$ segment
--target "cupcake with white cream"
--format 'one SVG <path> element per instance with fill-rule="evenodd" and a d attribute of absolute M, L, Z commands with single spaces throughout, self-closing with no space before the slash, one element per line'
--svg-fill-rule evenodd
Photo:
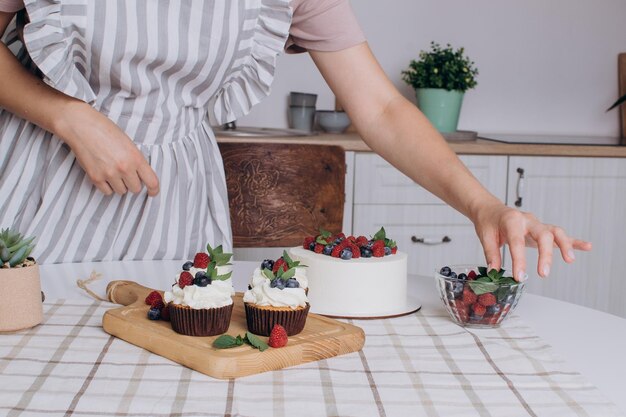
<path fill-rule="evenodd" d="M 244 294 L 243 298 L 246 314 L 248 330 L 255 334 L 268 336 L 276 323 L 284 327 L 289 336 L 300 333 L 304 327 L 310 306 L 307 297 L 308 283 L 304 266 L 297 261 L 293 261 L 285 251 L 282 257 L 275 261 L 269 260 L 263 261 L 260 267 L 255 269 L 248 289 Z"/>
<path fill-rule="evenodd" d="M 232 254 L 224 253 L 221 245 L 215 248 L 207 245 L 207 253 L 201 252 L 196 254 L 193 262 L 189 261 L 184 264 L 182 270 L 177 276 L 171 291 L 165 292 L 164 297 L 168 305 L 172 327 L 177 333 L 194 336 L 211 336 L 225 333 L 228 329 L 232 312 L 234 291 L 231 278 L 232 268 L 230 261 Z"/>

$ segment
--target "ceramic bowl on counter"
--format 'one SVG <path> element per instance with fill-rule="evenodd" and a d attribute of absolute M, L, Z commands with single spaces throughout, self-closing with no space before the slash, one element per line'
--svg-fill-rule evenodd
<path fill-rule="evenodd" d="M 346 113 L 342 111 L 322 110 L 318 110 L 316 114 L 318 126 L 326 132 L 331 133 L 342 133 L 350 126 L 351 122 Z"/>
<path fill-rule="evenodd" d="M 508 274 L 505 270 L 495 271 L 497 270 L 488 271 L 483 267 L 479 267 L 468 265 L 454 265 L 441 267 L 435 275 L 438 291 L 445 308 L 452 320 L 457 324 L 464 327 L 492 328 L 498 327 L 510 314 L 516 307 L 524 291 L 524 283 L 515 281 L 511 278 L 507 278 Z"/>

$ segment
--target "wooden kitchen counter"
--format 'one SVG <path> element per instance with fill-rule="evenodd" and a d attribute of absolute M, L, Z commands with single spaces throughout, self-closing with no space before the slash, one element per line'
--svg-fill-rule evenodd
<path fill-rule="evenodd" d="M 622 158 L 626 157 L 626 146 L 568 145 L 544 144 L 514 144 L 497 142 L 488 140 L 478 139 L 479 140 L 458 142 L 449 141 L 450 146 L 457 154 L 472 155 L 521 155 L 546 156 L 593 157 L 615 157 Z M 339 145 L 347 151 L 368 152 L 372 151 L 357 133 L 347 133 L 345 134 L 321 134 L 310 136 L 288 137 L 278 137 L 274 138 L 266 137 L 259 138 L 237 137 L 217 137 L 218 143 L 229 143 L 246 142 L 263 144 L 268 143 L 289 143 Z"/>

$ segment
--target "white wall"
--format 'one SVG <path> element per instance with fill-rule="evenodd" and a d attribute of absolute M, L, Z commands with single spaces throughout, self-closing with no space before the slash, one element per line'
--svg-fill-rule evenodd
<path fill-rule="evenodd" d="M 618 111 L 606 113 L 605 109 L 617 99 L 617 53 L 626 51 L 626 0 L 391 0 L 385 1 L 353 0 L 352 4 L 371 47 L 389 76 L 405 95 L 414 101 L 413 92 L 402 82 L 400 73 L 421 49 L 427 49 L 431 40 L 444 44 L 451 43 L 454 47 L 463 46 L 480 71 L 477 88 L 466 93 L 459 128 L 484 132 L 517 133 L 542 133 L 619 136 Z M 287 96 L 289 91 L 303 91 L 319 93 L 318 108 L 332 109 L 334 105 L 334 98 L 307 54 L 280 56 L 272 94 L 249 115 L 239 121 L 240 125 L 286 127 Z"/>

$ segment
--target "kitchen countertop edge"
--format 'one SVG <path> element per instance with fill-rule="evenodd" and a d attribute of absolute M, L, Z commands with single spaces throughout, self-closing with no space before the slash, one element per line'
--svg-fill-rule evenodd
<path fill-rule="evenodd" d="M 610 145 L 526 144 L 505 143 L 482 139 L 468 141 L 448 141 L 449 146 L 458 154 L 467 155 L 502 155 L 525 156 L 556 156 L 579 157 L 599 157 L 626 158 L 626 146 Z M 225 137 L 217 136 L 217 143 L 256 143 L 261 144 L 268 143 L 337 145 L 342 147 L 345 151 L 364 152 L 373 152 L 357 133 L 346 133 L 344 134 L 320 134 L 308 136 L 247 138 L 239 137 Z"/>

